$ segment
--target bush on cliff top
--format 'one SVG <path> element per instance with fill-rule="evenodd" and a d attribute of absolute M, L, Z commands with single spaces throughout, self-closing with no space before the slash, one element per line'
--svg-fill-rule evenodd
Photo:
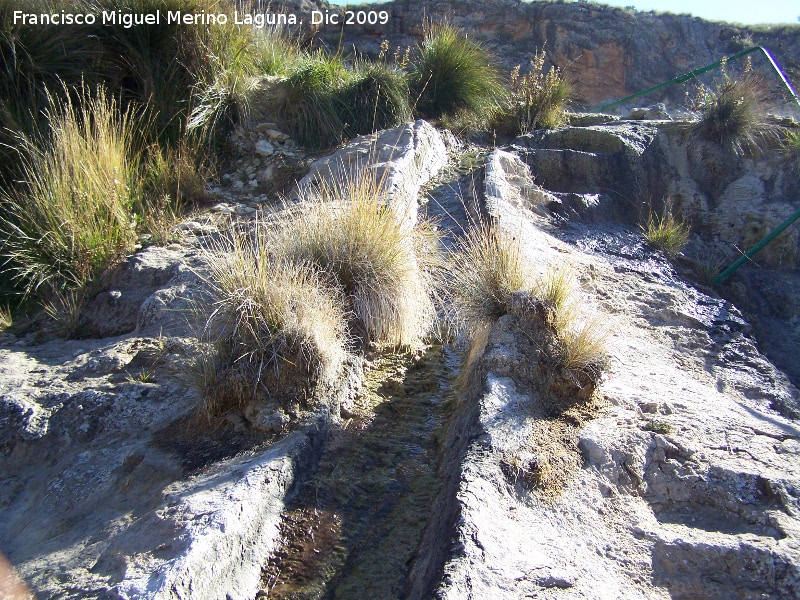
<path fill-rule="evenodd" d="M 710 141 L 739 155 L 757 152 L 765 142 L 777 141 L 779 137 L 779 129 L 768 121 L 766 112 L 768 105 L 769 89 L 762 75 L 747 70 L 740 78 L 732 78 L 725 73 L 723 81 L 712 88 L 702 86 L 693 102 L 692 108 L 698 119 L 691 127 L 688 134 L 690 142 L 697 140 Z"/>

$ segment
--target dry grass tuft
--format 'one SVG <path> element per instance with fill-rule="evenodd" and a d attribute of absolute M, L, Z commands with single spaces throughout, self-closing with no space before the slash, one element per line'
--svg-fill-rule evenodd
<path fill-rule="evenodd" d="M 210 174 L 208 153 L 201 147 L 192 147 L 189 137 L 184 137 L 177 146 L 164 149 L 155 145 L 149 148 L 142 161 L 142 194 L 136 207 L 138 228 L 152 236 L 151 242 L 158 244 L 166 244 L 173 240 L 175 227 L 185 214 L 189 205 L 207 199 L 205 177 Z"/>
<path fill-rule="evenodd" d="M 537 280 L 531 291 L 532 295 L 543 302 L 547 311 L 547 321 L 554 331 L 556 336 L 563 366 L 572 369 L 595 369 L 603 363 L 606 355 L 606 341 L 610 333 L 602 315 L 591 310 L 586 303 L 572 269 L 568 267 L 552 268 Z"/>
<path fill-rule="evenodd" d="M 213 350 L 199 358 L 196 379 L 206 400 L 205 413 L 210 416 L 270 394 L 301 392 L 313 393 L 318 386 L 331 384 L 339 373 L 347 355 L 348 339 L 345 314 L 336 286 L 311 265 L 273 254 L 268 229 L 259 226 L 254 234 L 235 233 L 205 249 L 208 272 L 204 277 L 211 290 L 213 311 L 207 320 L 203 337 L 212 344 Z"/>
<path fill-rule="evenodd" d="M 430 268 L 435 259 L 437 242 L 432 239 L 433 229 L 429 223 L 423 221 L 412 227 L 406 217 L 386 202 L 381 183 L 365 172 L 357 177 L 340 176 L 322 183 L 313 190 L 304 192 L 299 203 L 288 208 L 288 214 L 276 228 L 273 234 L 276 246 L 292 260 L 309 262 L 335 279 L 343 290 L 348 306 L 371 340 L 388 344 L 410 347 L 418 346 L 433 326 L 436 316 L 432 300 L 433 284 Z"/>
<path fill-rule="evenodd" d="M 511 294 L 530 286 L 530 274 L 523 260 L 519 240 L 500 228 L 486 223 L 478 223 L 476 227 L 470 229 L 456 243 L 448 259 L 448 287 L 450 295 L 450 318 L 458 329 L 465 327 L 473 329 L 479 324 L 494 320 L 508 312 Z"/>
<path fill-rule="evenodd" d="M 0 306 L 0 332 L 4 331 L 13 325 L 13 317 L 9 306 Z"/>
<path fill-rule="evenodd" d="M 515 292 L 526 291 L 544 308 L 543 316 L 554 337 L 562 366 L 572 369 L 592 369 L 601 365 L 605 355 L 605 341 L 610 333 L 605 326 L 601 315 L 593 313 L 587 306 L 579 285 L 571 268 L 549 269 L 543 276 L 534 277 L 524 260 L 518 238 L 495 226 L 480 223 L 457 241 L 448 258 L 449 319 L 457 329 L 476 331 L 510 311 L 514 302 Z"/>
<path fill-rule="evenodd" d="M 20 134 L 18 141 L 25 179 L 11 192 L 2 192 L 3 207 L 0 228 L 6 240 L 3 250 L 7 268 L 28 294 L 45 286 L 54 290 L 81 288 L 133 247 L 135 236 L 132 220 L 132 208 L 138 196 L 137 165 L 129 147 L 133 135 L 133 124 L 129 113 L 121 113 L 115 101 L 101 89 L 94 97 L 84 90 L 76 104 L 68 100 L 63 110 L 49 109 L 46 113 L 50 134 L 31 137 Z"/>
<path fill-rule="evenodd" d="M 42 304 L 45 314 L 49 317 L 51 330 L 57 335 L 67 339 L 79 338 L 81 331 L 81 312 L 87 298 L 87 286 L 81 288 L 62 290 L 54 289 L 50 290 Z"/>

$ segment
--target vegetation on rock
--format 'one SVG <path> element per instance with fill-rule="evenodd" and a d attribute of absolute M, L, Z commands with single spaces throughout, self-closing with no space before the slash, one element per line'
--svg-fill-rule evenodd
<path fill-rule="evenodd" d="M 552 333 L 561 364 L 568 369 L 592 369 L 602 364 L 605 354 L 605 341 L 609 334 L 601 315 L 589 309 L 570 268 L 548 269 L 543 276 L 534 276 L 522 251 L 519 239 L 496 226 L 480 223 L 458 240 L 448 258 L 448 289 L 451 308 L 450 318 L 458 329 L 477 330 L 482 324 L 489 323 L 510 312 L 518 300 L 515 293 L 522 292 L 530 296 L 530 301 L 541 305 L 541 315 Z"/>
<path fill-rule="evenodd" d="M 504 230 L 481 221 L 456 241 L 454 251 L 450 253 L 448 266 L 451 320 L 460 328 L 473 329 L 485 322 L 495 320 L 508 312 L 511 294 L 524 288 L 530 283 L 531 277 L 521 252 L 520 242 Z"/>
<path fill-rule="evenodd" d="M 295 260 L 307 261 L 334 278 L 341 288 L 346 305 L 369 339 L 387 344 L 416 347 L 433 327 L 435 312 L 432 301 L 433 285 L 430 268 L 436 261 L 437 246 L 431 224 L 423 221 L 411 226 L 404 215 L 386 201 L 382 182 L 366 172 L 357 177 L 326 182 L 314 190 L 305 192 L 300 203 L 291 207 L 287 216 L 274 230 L 273 236 L 281 251 Z"/>
<path fill-rule="evenodd" d="M 661 216 L 650 209 L 646 223 L 639 225 L 648 244 L 662 251 L 668 256 L 672 257 L 680 253 L 687 243 L 690 232 L 689 226 L 673 214 L 672 208 L 668 205 Z"/>
<path fill-rule="evenodd" d="M 703 140 L 711 142 L 729 150 L 738 155 L 750 154 L 758 151 L 765 142 L 776 142 L 779 138 L 779 128 L 769 122 L 766 111 L 769 97 L 769 89 L 764 77 L 748 68 L 742 76 L 734 78 L 725 73 L 723 81 L 712 88 L 702 85 L 691 106 L 698 119 L 691 127 L 688 134 L 690 141 Z"/>
<path fill-rule="evenodd" d="M 545 72 L 544 66 L 546 57 L 545 51 L 538 51 L 530 62 L 530 71 L 522 75 L 519 64 L 511 73 L 508 98 L 498 118 L 498 128 L 512 134 L 523 134 L 536 129 L 554 129 L 564 124 L 566 115 L 565 110 L 573 95 L 572 85 L 555 65 Z"/>
<path fill-rule="evenodd" d="M 210 417 L 281 390 L 289 393 L 305 390 L 312 391 L 319 385 L 330 384 L 339 373 L 347 354 L 348 338 L 345 313 L 334 283 L 312 265 L 274 254 L 269 230 L 262 226 L 253 233 L 235 233 L 206 248 L 204 255 L 208 270 L 205 280 L 211 290 L 211 310 L 201 338 L 210 344 L 210 351 L 200 357 L 193 377 L 204 398 L 204 413 Z"/>

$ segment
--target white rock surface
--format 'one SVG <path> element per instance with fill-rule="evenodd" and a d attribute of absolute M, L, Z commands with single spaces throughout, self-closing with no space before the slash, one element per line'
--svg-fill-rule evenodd
<path fill-rule="evenodd" d="M 614 256 L 592 251 L 593 244 L 567 244 L 553 236 L 546 220 L 487 190 L 495 203 L 489 212 L 523 241 L 528 260 L 539 266 L 569 264 L 579 273 L 586 292 L 608 314 L 610 362 L 606 380 L 597 391 L 604 402 L 594 418 L 576 428 L 578 461 L 563 492 L 552 502 L 503 471 L 509 455 L 524 459 L 542 449 L 528 446 L 540 423 L 535 410 L 542 396 L 521 366 L 530 341 L 516 316 L 505 316 L 494 326 L 479 364 L 485 375 L 469 397 L 481 407 L 461 466 L 456 497 L 456 534 L 436 596 L 449 599 L 518 598 L 795 598 L 800 592 L 800 462 L 794 448 L 800 436 L 799 422 L 786 418 L 800 403 L 799 391 L 759 353 L 741 316 L 727 301 L 705 295 L 679 279 L 667 263 L 645 252 L 636 234 L 613 228 L 599 234 L 620 238 L 608 247 L 630 249 Z M 646 429 L 654 422 L 668 425 L 668 433 L 655 433 Z M 587 238 L 598 233 L 586 228 Z"/>
<path fill-rule="evenodd" d="M 408 123 L 396 128 L 357 138 L 343 148 L 331 155 L 313 162 L 309 172 L 297 185 L 308 194 L 321 181 L 334 182 L 333 186 L 354 180 L 364 169 L 372 171 L 385 192 L 387 202 L 394 207 L 402 221 L 412 227 L 417 219 L 419 189 L 440 171 L 448 159 L 442 135 L 427 122 L 421 120 L 413 123 Z"/>

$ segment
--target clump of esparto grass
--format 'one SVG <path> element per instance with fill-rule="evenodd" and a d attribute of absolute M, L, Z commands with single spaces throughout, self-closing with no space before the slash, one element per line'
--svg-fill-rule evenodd
<path fill-rule="evenodd" d="M 43 298 L 42 305 L 44 312 L 50 320 L 49 326 L 52 333 L 67 339 L 80 337 L 81 329 L 81 314 L 89 292 L 89 288 L 85 286 L 75 289 L 50 289 Z"/>
<path fill-rule="evenodd" d="M 188 129 L 202 134 L 201 139 L 220 145 L 232 126 L 246 111 L 253 77 L 265 74 L 284 74 L 296 59 L 299 51 L 283 34 L 266 29 L 260 31 L 250 27 L 188 24 L 126 26 L 119 23 L 95 26 L 88 37 L 94 40 L 93 50 L 100 56 L 95 67 L 109 87 L 120 91 L 123 99 L 144 106 L 147 119 L 156 125 L 149 130 L 161 144 L 178 144 Z M 226 0 L 86 0 L 90 10 L 96 14 L 103 10 L 134 14 L 176 11 L 189 14 L 232 12 L 233 4 Z M 247 8 L 240 4 L 236 7 L 241 12 Z M 149 136 L 147 144 L 156 140 Z"/>
<path fill-rule="evenodd" d="M 606 341 L 610 333 L 602 315 L 591 310 L 583 299 L 579 286 L 571 268 L 567 267 L 561 269 L 551 268 L 542 276 L 537 279 L 530 293 L 543 303 L 546 310 L 546 318 L 556 336 L 563 366 L 570 369 L 597 369 L 602 363 L 606 355 Z"/>
<path fill-rule="evenodd" d="M 93 97 L 85 89 L 77 102 L 67 101 L 63 109 L 48 109 L 49 137 L 42 134 L 36 137 L 20 135 L 18 143 L 24 174 L 24 180 L 11 191 L 2 193 L 3 211 L 0 228 L 6 240 L 3 250 L 5 267 L 29 295 L 44 286 L 54 290 L 77 289 L 85 285 L 132 248 L 135 236 L 132 220 L 132 208 L 138 196 L 138 165 L 129 148 L 134 134 L 130 113 L 120 111 L 116 102 L 101 89 Z"/>
<path fill-rule="evenodd" d="M 50 97 L 57 94 L 60 99 L 71 86 L 95 85 L 100 79 L 98 69 L 90 68 L 98 56 L 87 27 L 77 25 L 68 27 L 42 25 L 32 26 L 14 22 L 13 10 L 39 12 L 40 5 L 28 0 L 0 0 L 0 179 L 10 180 L 19 177 L 19 155 L 14 151 L 17 134 L 34 135 L 43 125 L 41 115 L 50 104 Z"/>
<path fill-rule="evenodd" d="M 205 412 L 210 418 L 229 408 L 237 408 L 250 401 L 283 393 L 312 393 L 320 386 L 332 383 L 342 367 L 347 354 L 348 340 L 345 312 L 336 285 L 312 265 L 275 255 L 270 230 L 258 226 L 255 233 L 235 233 L 207 249 L 205 256 L 209 270 L 205 278 L 210 288 L 213 308 L 205 326 L 203 338 L 212 345 L 213 350 L 199 359 L 197 383 L 205 400 Z"/>
<path fill-rule="evenodd" d="M 534 277 L 525 262 L 519 239 L 497 226 L 479 222 L 457 241 L 450 253 L 447 266 L 450 319 L 457 328 L 475 332 L 486 332 L 486 326 L 507 313 L 524 314 L 534 317 L 541 326 L 543 347 L 552 347 L 552 358 L 565 368 L 597 376 L 606 356 L 606 341 L 610 333 L 601 315 L 589 309 L 571 269 L 550 269 L 542 276 Z"/>
<path fill-rule="evenodd" d="M 141 161 L 141 196 L 135 208 L 139 230 L 151 235 L 153 243 L 165 243 L 171 240 L 174 227 L 184 214 L 191 203 L 200 202 L 207 198 L 205 179 L 210 173 L 208 154 L 202 146 L 193 146 L 190 138 L 186 137 L 176 146 L 163 148 L 157 145 L 151 146 L 143 155 Z"/>
<path fill-rule="evenodd" d="M 651 210 L 648 215 L 646 223 L 640 224 L 645 240 L 652 246 L 660 250 L 670 257 L 675 256 L 681 252 L 688 241 L 691 227 L 674 215 L 671 207 L 667 206 L 661 216 Z"/>
<path fill-rule="evenodd" d="M 97 68 L 102 72 L 109 87 L 120 92 L 123 100 L 134 102 L 144 107 L 146 121 L 154 125 L 149 130 L 161 144 L 174 144 L 184 135 L 191 108 L 191 98 L 207 69 L 208 62 L 213 54 L 209 52 L 208 43 L 211 29 L 201 25 L 175 24 L 169 26 L 145 24 L 131 27 L 118 23 L 92 27 L 90 34 L 100 58 Z M 105 11 L 139 14 L 174 11 L 194 14 L 216 12 L 214 0 L 88 0 L 86 8 L 96 14 Z M 156 140 L 142 140 L 148 144 Z"/>
<path fill-rule="evenodd" d="M 458 327 L 466 326 L 473 329 L 481 324 L 495 320 L 509 311 L 511 294 L 529 286 L 531 279 L 522 255 L 520 241 L 498 226 L 482 222 L 464 232 L 464 236 L 457 240 L 449 258 L 448 272 L 449 276 L 448 288 L 451 295 L 450 304 L 453 320 Z"/>
<path fill-rule="evenodd" d="M 434 24 L 426 27 L 424 41 L 418 49 L 419 57 L 414 61 L 411 75 L 413 96 L 416 100 L 416 111 L 425 118 L 459 117 L 462 113 L 479 120 L 488 120 L 497 110 L 504 92 L 495 66 L 489 54 L 483 47 L 449 24 Z"/>
<path fill-rule="evenodd" d="M 769 87 L 761 75 L 748 70 L 738 78 L 732 78 L 725 73 L 723 81 L 712 88 L 702 87 L 693 102 L 692 110 L 697 116 L 697 120 L 691 127 L 688 134 L 690 141 L 699 140 L 710 141 L 739 155 L 757 152 L 766 141 L 777 141 L 780 129 L 768 121 L 766 112 L 769 104 Z"/>
<path fill-rule="evenodd" d="M 289 37 L 282 29 L 266 29 L 260 30 L 250 30 L 252 36 L 252 60 L 257 73 L 268 75 L 284 76 L 289 74 L 302 59 L 304 55 L 297 42 Z"/>
<path fill-rule="evenodd" d="M 309 262 L 334 278 L 342 289 L 349 309 L 370 340 L 387 344 L 409 347 L 418 346 L 435 322 L 435 311 L 431 297 L 433 284 L 429 268 L 436 256 L 436 243 L 431 241 L 432 229 L 429 223 L 422 221 L 411 227 L 406 216 L 387 203 L 382 183 L 368 172 L 324 182 L 312 191 L 306 192 L 300 202 L 289 209 L 289 214 L 278 226 L 273 235 L 280 249 L 294 260 Z"/>
<path fill-rule="evenodd" d="M 360 61 L 355 64 L 353 79 L 343 94 L 343 106 L 349 110 L 345 120 L 347 125 L 346 132 L 348 136 L 369 133 L 378 130 L 394 127 L 408 120 L 411 114 L 407 76 L 402 70 L 383 62 Z"/>
<path fill-rule="evenodd" d="M 553 129 L 565 124 L 565 110 L 572 96 L 572 86 L 559 69 L 553 66 L 545 73 L 544 66 L 546 55 L 544 51 L 538 51 L 530 62 L 530 71 L 526 74 L 520 74 L 520 66 L 515 67 L 511 73 L 507 104 L 501 114 L 500 126 L 515 134 L 526 133 L 535 129 Z"/>
<path fill-rule="evenodd" d="M 785 162 L 790 172 L 796 177 L 800 177 L 800 129 L 797 128 L 786 131 L 781 144 L 781 150 Z"/>
<path fill-rule="evenodd" d="M 210 27 L 204 34 L 203 44 L 205 55 L 191 98 L 192 109 L 188 120 L 188 131 L 201 133 L 202 137 L 218 145 L 222 143 L 234 125 L 244 118 L 249 112 L 250 96 L 257 82 L 257 76 L 283 74 L 288 73 L 301 59 L 300 51 L 283 33 L 267 29 L 257 30 L 247 27 L 223 27 Z"/>
<path fill-rule="evenodd" d="M 340 57 L 327 55 L 322 52 L 318 52 L 312 56 L 306 58 L 301 65 L 288 79 L 288 92 L 279 109 L 283 121 L 288 125 L 291 135 L 302 144 L 314 148 L 324 148 L 334 146 L 342 141 L 344 126 L 342 117 L 341 92 L 346 87 L 351 75 L 346 69 Z"/>
<path fill-rule="evenodd" d="M 13 323 L 13 318 L 11 310 L 9 306 L 0 306 L 0 332 L 1 332 L 9 328 Z"/>

